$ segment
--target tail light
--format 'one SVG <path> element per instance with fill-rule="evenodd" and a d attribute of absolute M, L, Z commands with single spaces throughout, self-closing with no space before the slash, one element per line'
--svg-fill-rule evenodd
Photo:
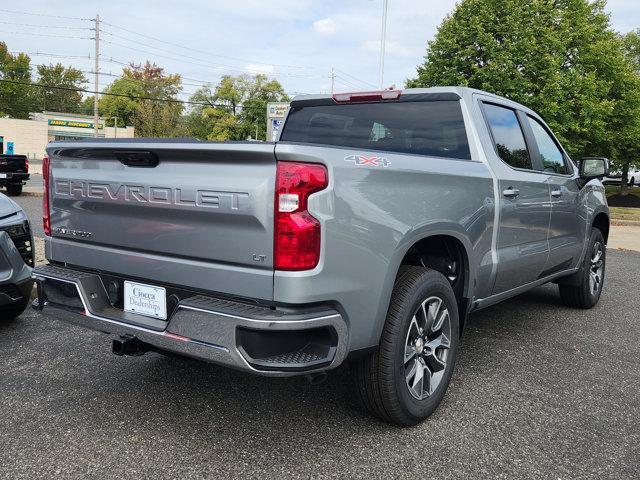
<path fill-rule="evenodd" d="M 278 162 L 277 167 L 275 213 L 274 261 L 276 269 L 281 270 L 295 271 L 313 269 L 319 263 L 321 230 L 319 221 L 310 214 L 307 209 L 308 196 L 327 187 L 328 183 L 327 171 L 324 166 L 317 164 L 290 162 Z"/>
<path fill-rule="evenodd" d="M 25 170 L 27 174 L 29 171 L 29 161 L 27 157 L 25 160 Z"/>
<path fill-rule="evenodd" d="M 50 208 L 50 202 L 49 198 L 50 194 L 49 190 L 50 168 L 50 162 L 49 158 L 45 156 L 42 163 L 43 189 L 43 198 L 42 202 L 43 210 L 43 229 L 46 236 L 51 236 Z"/>

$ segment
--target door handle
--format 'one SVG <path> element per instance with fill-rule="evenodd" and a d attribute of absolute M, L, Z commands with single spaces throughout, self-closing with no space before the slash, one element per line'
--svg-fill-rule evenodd
<path fill-rule="evenodd" d="M 518 189 L 514 189 L 513 187 L 509 187 L 508 189 L 503 190 L 503 196 L 507 197 L 508 198 L 513 198 L 517 197 L 520 193 Z"/>
<path fill-rule="evenodd" d="M 551 191 L 551 196 L 557 198 L 562 196 L 563 195 L 562 190 L 558 189 L 559 190 L 555 190 Z"/>

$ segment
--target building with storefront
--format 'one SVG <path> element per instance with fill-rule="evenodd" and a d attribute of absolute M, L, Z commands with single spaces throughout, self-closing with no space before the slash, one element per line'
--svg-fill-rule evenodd
<path fill-rule="evenodd" d="M 52 112 L 42 112 L 40 113 L 32 113 L 29 120 L 24 120 L 8 118 L 0 118 L 0 153 L 11 153 L 26 155 L 31 159 L 39 159 L 43 157 L 47 143 L 53 141 L 75 140 L 94 137 L 94 120 L 93 116 Z M 105 119 L 101 117 L 98 128 L 98 138 L 134 138 L 134 127 L 106 127 L 104 123 Z"/>

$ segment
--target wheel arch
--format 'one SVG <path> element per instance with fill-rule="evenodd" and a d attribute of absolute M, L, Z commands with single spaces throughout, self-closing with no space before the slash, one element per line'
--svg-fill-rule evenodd
<path fill-rule="evenodd" d="M 461 262 L 463 280 L 459 296 L 457 293 L 460 327 L 460 335 L 463 329 L 475 285 L 476 269 L 471 242 L 465 234 L 459 230 L 460 225 L 446 226 L 438 228 L 431 228 L 409 232 L 399 244 L 391 260 L 384 284 L 383 295 L 381 301 L 376 327 L 375 338 L 380 338 L 390 303 L 394 284 L 400 269 L 403 265 L 416 264 L 410 262 L 411 256 L 416 250 L 421 251 L 432 242 L 444 241 L 446 245 L 454 246 Z M 426 266 L 439 270 L 431 265 Z"/>
<path fill-rule="evenodd" d="M 602 211 L 595 215 L 592 224 L 592 228 L 597 228 L 601 231 L 605 241 L 605 244 L 608 243 L 608 240 L 610 228 L 610 220 L 608 214 Z"/>

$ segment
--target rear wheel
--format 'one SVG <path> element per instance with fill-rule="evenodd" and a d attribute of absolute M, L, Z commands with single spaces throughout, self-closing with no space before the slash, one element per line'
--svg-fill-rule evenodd
<path fill-rule="evenodd" d="M 604 238 L 599 229 L 593 228 L 591 234 L 587 251 L 580 270 L 577 275 L 579 283 L 571 285 L 559 285 L 561 299 L 565 305 L 573 307 L 588 309 L 594 306 L 598 303 L 601 293 L 604 281 L 606 257 L 606 248 Z"/>
<path fill-rule="evenodd" d="M 456 298 L 449 282 L 444 275 L 434 270 L 421 267 L 405 267 L 400 273 L 396 281 L 390 306 L 379 346 L 376 351 L 352 365 L 357 394 L 363 406 L 372 414 L 385 421 L 401 425 L 414 425 L 433 413 L 443 398 L 451 378 L 458 348 L 459 336 L 459 321 Z"/>
<path fill-rule="evenodd" d="M 13 184 L 15 185 L 7 185 L 6 189 L 9 196 L 17 196 L 21 195 L 23 189 L 23 185 L 17 185 Z"/>

